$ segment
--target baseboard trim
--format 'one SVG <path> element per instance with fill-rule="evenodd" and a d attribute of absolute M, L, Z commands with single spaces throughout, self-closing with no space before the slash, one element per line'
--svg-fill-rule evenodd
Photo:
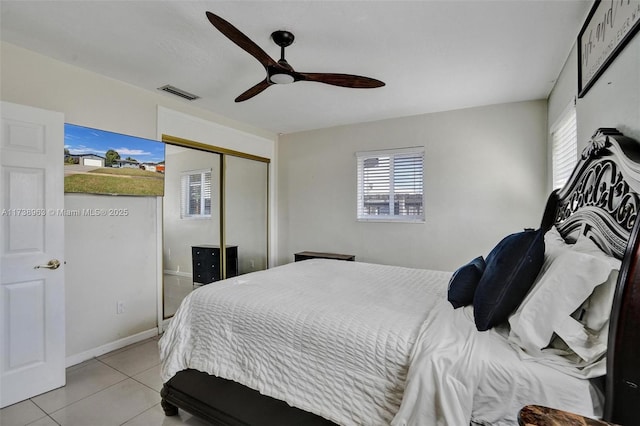
<path fill-rule="evenodd" d="M 170 270 L 163 270 L 163 273 L 166 275 L 177 276 L 189 278 L 192 278 L 193 274 L 191 273 L 178 271 Z"/>
<path fill-rule="evenodd" d="M 66 368 L 110 352 L 147 339 L 152 338 L 160 334 L 157 327 L 118 340 L 77 354 L 66 357 Z"/>

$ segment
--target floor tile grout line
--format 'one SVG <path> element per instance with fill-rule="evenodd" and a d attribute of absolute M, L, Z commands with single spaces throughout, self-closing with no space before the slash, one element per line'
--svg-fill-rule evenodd
<path fill-rule="evenodd" d="M 124 375 L 128 378 L 132 378 L 128 373 L 124 372 L 113 366 L 107 363 L 100 359 L 96 358 L 98 361 L 99 362 L 108 367 Z"/>
<path fill-rule="evenodd" d="M 46 415 L 42 417 L 50 416 L 49 415 L 49 413 L 43 408 L 35 401 L 34 402 L 34 398 L 29 398 L 29 402 L 30 401 L 39 409 Z"/>
<path fill-rule="evenodd" d="M 59 423 L 48 414 L 46 414 L 46 415 L 29 423 L 26 424 L 26 426 L 28 426 L 34 424 L 34 423 L 42 421 L 45 417 L 49 419 L 54 423 L 59 426 L 60 426 L 60 423 Z"/>
<path fill-rule="evenodd" d="M 129 378 L 131 378 L 137 381 L 134 377 L 134 376 L 142 373 L 148 371 L 148 370 L 157 366 L 161 364 L 159 363 L 153 364 L 152 366 L 141 371 L 133 374 L 130 374 L 120 370 L 117 368 L 111 365 L 106 363 L 102 360 L 97 359 L 99 360 L 98 361 L 111 368 L 120 373 L 125 375 Z"/>
<path fill-rule="evenodd" d="M 113 356 L 124 353 L 129 350 L 154 341 L 157 342 L 161 336 L 158 335 L 113 351 L 103 355 L 94 357 L 90 359 L 98 362 L 125 376 L 124 378 L 110 385 L 56 409 L 50 412 L 47 411 L 34 400 L 38 395 L 24 401 L 29 401 L 37 407 L 44 415 L 33 422 L 39 421 L 47 417 L 57 425 L 61 425 L 52 415 L 62 410 L 78 403 L 125 381 L 130 378 L 135 382 L 159 394 L 159 391 L 135 378 L 134 375 L 139 375 L 161 364 L 157 363 L 141 371 L 134 374 L 126 373 L 102 360 L 107 360 Z M 143 411 L 125 422 L 129 421 L 154 407 L 154 406 Z M 75 366 L 71 366 L 66 369 L 68 371 Z M 84 363 L 90 360 L 82 362 Z"/>
<path fill-rule="evenodd" d="M 84 396 L 81 398 L 54 410 L 49 413 L 43 408 L 34 401 L 34 398 L 30 398 L 31 401 L 48 416 L 51 417 L 51 414 L 55 413 L 76 403 L 82 401 L 116 385 L 128 379 L 133 379 L 132 377 L 103 362 L 97 358 L 92 358 L 95 360 L 121 374 L 125 376 L 123 379 L 117 381 L 106 387 Z"/>
<path fill-rule="evenodd" d="M 152 390 L 157 393 L 160 394 L 160 392 L 152 387 L 148 385 L 133 377 L 130 377 L 131 379 L 144 386 L 151 390 Z"/>
<path fill-rule="evenodd" d="M 129 379 L 130 379 L 158 393 L 159 392 L 147 385 L 134 378 L 134 377 L 104 362 L 96 357 L 95 360 L 119 373 L 126 377 L 104 388 L 83 397 L 71 403 L 59 408 L 55 410 L 50 413 L 47 412 L 33 401 L 32 402 L 48 416 L 51 417 L 50 414 L 53 414 L 61 410 L 77 403 L 95 395 L 108 389 Z M 154 364 L 150 369 L 160 364 Z M 148 370 L 148 369 L 142 371 L 138 374 Z"/>
<path fill-rule="evenodd" d="M 29 399 L 15 403 L 1 409 L 0 408 L 0 412 L 14 405 L 20 404 L 28 401 L 35 405 L 39 410 L 41 410 L 44 415 L 43 416 L 36 419 L 27 424 L 27 426 L 32 423 L 39 421 L 46 417 L 48 417 L 48 413 L 44 410 L 30 398 Z"/>
<path fill-rule="evenodd" d="M 48 414 L 47 413 L 47 417 L 56 424 L 56 425 L 61 426 L 61 424 Z"/>
<path fill-rule="evenodd" d="M 160 404 L 159 402 L 158 404 L 154 404 L 154 405 L 146 409 L 132 417 L 121 423 L 120 424 L 119 426 L 122 426 L 134 419 L 149 411 L 154 409 L 156 406 Z"/>
<path fill-rule="evenodd" d="M 130 377 L 125 377 L 125 378 L 114 383 L 104 388 L 83 397 L 66 405 L 55 410 L 50 413 L 47 413 L 48 417 L 52 417 L 51 415 L 78 403 L 87 399 L 97 394 L 113 387 L 129 379 L 133 379 Z"/>
<path fill-rule="evenodd" d="M 118 355 L 136 347 L 146 344 L 154 340 L 156 336 L 137 342 L 131 344 L 126 346 L 106 353 L 93 358 L 97 359 L 101 359 L 99 358 L 106 359 L 110 358 L 113 356 Z"/>
<path fill-rule="evenodd" d="M 60 426 L 60 423 L 55 420 L 51 415 L 91 397 L 99 393 L 107 390 L 113 387 L 130 379 L 135 382 L 140 384 L 153 391 L 159 394 L 159 392 L 152 388 L 142 383 L 130 376 L 128 376 L 123 379 L 99 391 L 95 392 L 69 404 L 54 411 L 50 415 L 48 412 L 46 417 L 50 417 L 56 424 Z M 122 423 L 121 425 L 127 422 L 160 404 L 160 402 L 149 407 L 138 413 L 134 416 Z"/>

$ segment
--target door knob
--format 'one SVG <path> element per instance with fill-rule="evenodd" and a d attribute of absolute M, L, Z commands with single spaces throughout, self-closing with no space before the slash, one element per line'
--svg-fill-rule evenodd
<path fill-rule="evenodd" d="M 37 265 L 33 268 L 36 269 L 43 268 L 52 269 L 56 270 L 55 269 L 59 268 L 60 264 L 60 261 L 56 259 L 52 259 L 46 264 L 48 265 Z"/>

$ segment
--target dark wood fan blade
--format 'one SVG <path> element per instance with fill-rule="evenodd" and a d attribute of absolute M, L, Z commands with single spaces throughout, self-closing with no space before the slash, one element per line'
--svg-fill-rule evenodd
<path fill-rule="evenodd" d="M 375 88 L 384 86 L 386 84 L 379 80 L 367 77 L 347 74 L 325 73 L 296 73 L 299 77 L 300 80 L 319 82 L 337 86 L 353 88 Z"/>
<path fill-rule="evenodd" d="M 266 79 L 260 82 L 244 92 L 235 99 L 235 102 L 241 102 L 249 99 L 262 92 L 272 84 Z"/>
<path fill-rule="evenodd" d="M 255 43 L 231 24 L 220 17 L 208 11 L 206 13 L 207 17 L 213 26 L 216 28 L 224 35 L 244 50 L 256 58 L 265 68 L 268 66 L 277 66 L 277 62 L 275 61 Z"/>

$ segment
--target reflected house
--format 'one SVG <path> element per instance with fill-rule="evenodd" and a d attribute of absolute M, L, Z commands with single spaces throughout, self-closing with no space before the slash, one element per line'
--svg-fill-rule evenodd
<path fill-rule="evenodd" d="M 120 159 L 115 159 L 112 164 L 111 167 L 116 168 L 136 168 L 136 169 L 140 167 L 140 164 L 136 161 Z"/>
<path fill-rule="evenodd" d="M 105 167 L 106 158 L 95 154 L 85 154 L 73 155 L 65 155 L 65 163 L 71 163 L 86 166 Z"/>
<path fill-rule="evenodd" d="M 147 162 L 139 164 L 139 167 L 144 170 L 149 171 L 161 173 L 164 173 L 165 167 L 164 163 L 150 163 Z"/>

